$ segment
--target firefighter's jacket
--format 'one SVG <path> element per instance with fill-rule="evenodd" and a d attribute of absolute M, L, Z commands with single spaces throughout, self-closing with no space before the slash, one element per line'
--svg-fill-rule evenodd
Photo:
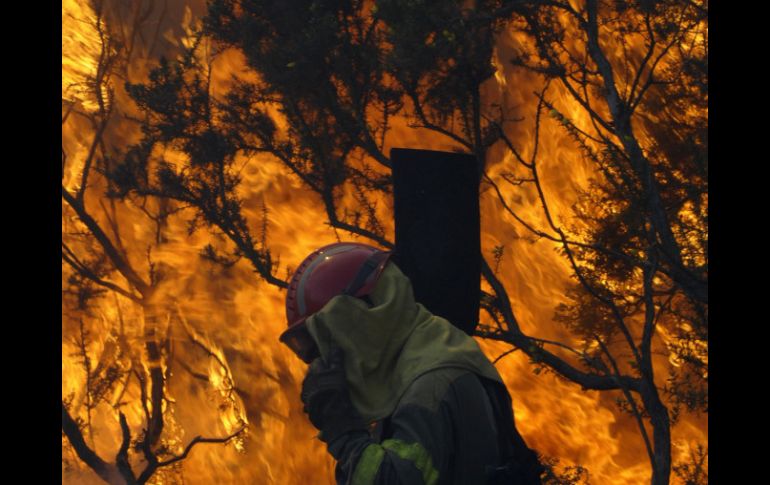
<path fill-rule="evenodd" d="M 343 350 L 345 372 L 352 402 L 366 422 L 376 424 L 375 430 L 354 432 L 329 444 L 329 451 L 337 460 L 337 482 L 347 484 L 485 484 L 487 468 L 501 465 L 499 437 L 505 435 L 498 430 L 501 413 L 509 428 L 513 428 L 510 399 L 498 372 L 482 352 L 474 339 L 414 301 L 410 282 L 393 263 L 388 263 L 370 297 L 370 302 L 344 295 L 335 297 L 321 310 L 307 319 L 307 327 L 317 344 L 322 357 L 327 357 L 332 342 Z M 526 448 L 515 430 L 507 429 L 505 436 L 513 435 Z"/>

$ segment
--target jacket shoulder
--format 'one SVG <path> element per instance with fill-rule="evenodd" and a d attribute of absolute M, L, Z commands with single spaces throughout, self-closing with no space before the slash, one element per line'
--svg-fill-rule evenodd
<path fill-rule="evenodd" d="M 478 378 L 473 372 L 466 369 L 449 367 L 429 371 L 417 377 L 407 389 L 396 407 L 416 405 L 426 408 L 430 411 L 437 412 L 441 403 L 446 400 L 449 392 L 466 386 L 470 382 L 478 382 Z"/>

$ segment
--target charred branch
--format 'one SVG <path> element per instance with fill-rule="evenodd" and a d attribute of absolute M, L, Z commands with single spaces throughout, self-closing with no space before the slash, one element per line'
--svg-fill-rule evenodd
<path fill-rule="evenodd" d="M 166 460 L 158 462 L 155 467 L 156 468 L 167 466 L 185 459 L 196 444 L 203 443 L 227 443 L 245 431 L 246 427 L 244 426 L 226 437 L 220 438 L 206 438 L 199 436 L 195 437 L 187 446 L 182 454 Z M 142 479 L 147 471 L 151 469 L 148 468 L 140 477 L 140 483 L 144 483 Z M 155 470 L 153 469 L 147 476 L 148 478 Z"/>
<path fill-rule="evenodd" d="M 416 92 L 409 92 L 414 108 L 414 114 L 416 118 L 416 122 L 412 123 L 411 127 L 416 128 L 422 128 L 430 130 L 445 136 L 472 151 L 474 147 L 472 143 L 464 138 L 436 123 L 429 120 L 419 96 Z"/>
<path fill-rule="evenodd" d="M 636 401 L 628 388 L 621 385 L 621 390 L 626 401 L 630 407 L 633 415 L 644 441 L 646 451 L 651 463 L 655 463 L 655 455 L 646 429 L 644 425 L 642 413 L 638 408 Z M 620 381 L 621 373 L 615 359 L 607 346 L 599 336 L 593 337 L 612 366 L 612 376 Z"/>
<path fill-rule="evenodd" d="M 115 484 L 120 483 L 117 479 L 117 475 L 115 467 L 101 459 L 86 443 L 79 426 L 69 413 L 69 412 L 62 401 L 62 429 L 79 458 L 107 483 Z"/>
<path fill-rule="evenodd" d="M 112 232 L 115 243 L 114 242 L 116 248 L 121 254 L 125 260 L 128 260 L 127 252 L 123 244 L 120 234 L 117 218 L 117 211 L 114 200 L 110 198 L 110 210 L 107 209 L 104 204 L 104 200 L 100 198 L 99 203 L 103 211 L 103 213 Z"/>
<path fill-rule="evenodd" d="M 80 219 L 86 226 L 94 237 L 99 243 L 116 268 L 136 289 L 145 299 L 150 293 L 150 288 L 134 270 L 128 262 L 122 255 L 102 229 L 95 219 L 86 212 L 85 207 L 62 186 L 62 196 L 67 203 L 74 209 Z"/>
<path fill-rule="evenodd" d="M 133 294 L 116 284 L 101 278 L 85 264 L 79 260 L 72 250 L 67 245 L 63 240 L 62 243 L 62 259 L 76 271 L 83 276 L 103 287 L 113 291 L 137 303 L 142 301 L 140 297 Z"/>
<path fill-rule="evenodd" d="M 495 292 L 497 304 L 505 319 L 508 332 L 502 339 L 519 348 L 534 361 L 546 365 L 565 378 L 580 385 L 583 389 L 598 390 L 614 390 L 621 389 L 621 385 L 632 390 L 638 390 L 641 383 L 639 379 L 627 376 L 616 377 L 584 372 L 552 353 L 537 345 L 537 341 L 526 335 L 522 332 L 513 313 L 506 290 L 482 256 L 482 274 Z"/>
<path fill-rule="evenodd" d="M 492 362 L 493 366 L 495 364 L 505 357 L 520 349 L 513 347 L 512 348 L 504 352 L 494 359 Z"/>
<path fill-rule="evenodd" d="M 395 245 L 382 236 L 371 231 L 345 221 L 341 220 L 337 214 L 336 204 L 332 192 L 326 191 L 321 194 L 325 207 L 329 225 L 334 228 L 343 230 L 353 234 L 365 237 L 377 243 L 386 248 L 391 249 L 395 247 Z"/>
<path fill-rule="evenodd" d="M 121 445 L 116 457 L 116 466 L 128 485 L 133 485 L 137 482 L 131 467 L 128 456 L 128 452 L 131 440 L 130 430 L 125 415 L 121 412 L 119 415 L 120 426 L 122 435 L 122 440 Z"/>

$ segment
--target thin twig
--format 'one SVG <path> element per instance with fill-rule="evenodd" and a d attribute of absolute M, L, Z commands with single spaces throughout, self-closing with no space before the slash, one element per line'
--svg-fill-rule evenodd
<path fill-rule="evenodd" d="M 187 446 L 184 451 L 183 454 L 167 460 L 159 462 L 157 466 L 160 467 L 167 466 L 179 461 L 185 459 L 195 445 L 199 443 L 226 443 L 241 434 L 246 428 L 246 426 L 242 426 L 241 428 L 226 437 L 220 438 L 204 438 L 200 436 L 195 437 Z"/>
<path fill-rule="evenodd" d="M 512 348 L 504 352 L 492 361 L 493 366 L 496 363 L 506 356 L 520 349 L 516 347 L 512 347 Z"/>

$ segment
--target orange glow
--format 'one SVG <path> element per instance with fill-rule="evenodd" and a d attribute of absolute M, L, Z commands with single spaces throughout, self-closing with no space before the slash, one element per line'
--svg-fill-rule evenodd
<path fill-rule="evenodd" d="M 229 242 L 203 228 L 190 235 L 185 221 L 193 215 L 188 208 L 172 215 L 161 229 L 163 242 L 158 243 L 156 226 L 136 204 L 105 199 L 106 181 L 93 172 L 86 193 L 86 208 L 105 229 L 114 221 L 131 265 L 148 281 L 151 268 L 162 275 L 155 296 L 168 303 L 158 323 L 157 336 L 167 342 L 160 365 L 169 378 L 165 389 L 163 442 L 178 455 L 195 436 L 224 437 L 247 425 L 246 434 L 227 444 L 198 444 L 180 465 L 162 469 L 148 483 L 276 483 L 333 483 L 334 463 L 302 411 L 299 393 L 306 366 L 277 339 L 285 327 L 284 292 L 262 281 L 245 260 L 225 269 L 199 256 L 206 244 L 228 249 Z M 650 464 L 634 418 L 619 411 L 610 393 L 588 392 L 547 372 L 540 373 L 522 352 L 515 352 L 496 363 L 513 397 L 517 426 L 529 445 L 541 453 L 561 459 L 560 466 L 579 464 L 589 469 L 592 484 L 633 485 L 649 482 Z M 581 347 L 580 340 L 552 318 L 555 306 L 566 301 L 565 290 L 570 281 L 570 265 L 557 251 L 559 244 L 533 237 L 503 210 L 494 190 L 483 184 L 481 199 L 482 249 L 491 261 L 493 247 L 504 247 L 498 275 L 506 288 L 524 333 Z M 267 207 L 267 245 L 281 264 L 276 276 L 284 278 L 316 247 L 337 240 L 338 234 L 328 226 L 321 201 L 281 164 L 269 156 L 235 160 L 234 167 L 244 166 L 240 191 L 244 214 L 254 235 L 258 235 Z M 80 317 L 90 331 L 86 349 L 93 369 L 99 361 L 113 362 L 120 371 L 132 370 L 132 361 L 149 370 L 145 347 L 147 317 L 140 304 L 110 292 L 94 301 L 90 314 L 64 313 L 62 323 L 62 397 L 71 400 L 72 416 L 86 417 L 86 378 L 77 342 Z M 98 104 L 84 86 L 97 69 L 100 48 L 89 1 L 65 0 L 62 7 L 63 34 L 62 83 L 63 114 L 71 106 L 84 115 L 70 114 L 63 126 L 63 149 L 68 153 L 62 185 L 71 192 L 78 190 L 95 129 L 86 117 L 95 113 Z M 579 191 L 597 174 L 554 119 L 544 115 L 540 134 L 539 171 L 557 225 L 576 224 L 571 212 Z M 509 126 L 508 135 L 522 144 L 525 159 L 530 155 L 536 99 L 532 95 L 542 84 L 533 74 L 522 74 L 506 62 L 523 38 L 508 32 L 501 34 L 493 59 L 498 71 L 483 87 L 485 95 L 515 109 L 526 121 Z M 91 413 L 93 435 L 85 438 L 102 458 L 113 463 L 122 440 L 116 406 L 125 414 L 135 440 L 146 425 L 139 384 L 130 372 Z M 170 9 L 160 28 L 168 52 L 189 41 L 178 32 L 188 32 L 205 10 L 203 1 Z M 686 459 L 698 443 L 707 443 L 707 419 L 684 415 L 672 431 L 673 463 Z M 457 147 L 434 133 L 411 129 L 400 117 L 387 137 L 385 153 L 393 146 L 447 150 Z M 505 200 L 521 217 L 540 230 L 549 228 L 534 189 L 500 184 Z M 227 92 L 231 74 L 245 75 L 241 54 L 226 50 L 211 64 L 214 96 Z M 76 457 L 63 436 L 63 484 L 104 483 Z M 104 133 L 107 146 L 122 150 L 138 140 L 139 132 L 131 122 L 117 117 Z M 587 115 L 562 87 L 552 84 L 548 98 L 578 126 L 589 126 Z M 90 254 L 89 243 L 69 232 L 85 229 L 70 209 L 63 207 L 63 238 L 77 254 Z M 516 168 L 511 155 L 496 145 L 489 153 L 488 174 L 495 181 Z M 666 366 L 679 364 L 668 356 L 669 333 L 663 328 L 653 343 L 657 369 L 663 385 Z M 135 56 L 127 71 L 134 82 L 141 80 L 163 49 Z M 377 209 L 388 239 L 393 240 L 392 200 L 378 200 Z M 116 100 L 123 115 L 141 116 L 123 93 L 122 80 L 115 80 Z M 478 339 L 491 360 L 510 348 L 505 344 Z M 104 278 L 122 287 L 130 288 L 124 277 L 115 271 Z M 163 156 L 169 162 L 184 162 L 184 155 L 167 151 Z M 146 466 L 137 453 L 131 464 L 136 472 Z M 355 206 L 353 194 L 347 191 L 341 205 Z M 63 284 L 72 271 L 63 261 Z M 151 201 L 145 209 L 157 212 L 159 203 Z M 691 217 L 692 207 L 684 207 L 681 218 Z M 149 39 L 155 25 L 143 25 Z M 339 238 L 353 239 L 340 230 Z M 482 311 L 482 323 L 491 323 Z"/>

